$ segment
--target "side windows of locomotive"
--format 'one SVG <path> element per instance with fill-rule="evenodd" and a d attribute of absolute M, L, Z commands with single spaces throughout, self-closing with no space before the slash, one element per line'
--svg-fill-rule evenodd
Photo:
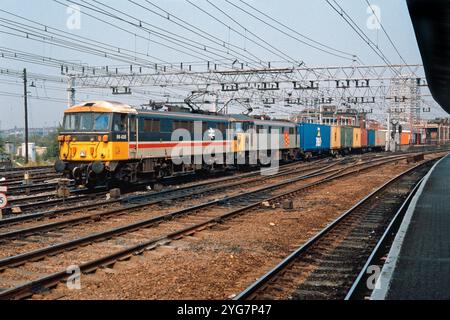
<path fill-rule="evenodd" d="M 144 119 L 144 131 L 147 132 L 160 132 L 161 130 L 161 123 L 159 119 Z"/>
<path fill-rule="evenodd" d="M 227 132 L 226 132 L 228 128 L 228 124 L 223 122 L 219 122 L 217 125 L 217 128 L 221 133 L 224 138 L 226 137 Z"/>
<path fill-rule="evenodd" d="M 194 122 L 192 121 L 172 120 L 172 130 L 174 131 L 178 129 L 185 129 L 189 131 L 189 132 L 193 132 L 194 126 Z"/>

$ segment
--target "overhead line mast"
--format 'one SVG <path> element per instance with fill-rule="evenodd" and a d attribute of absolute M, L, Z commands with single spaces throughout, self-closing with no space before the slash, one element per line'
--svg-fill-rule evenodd
<path fill-rule="evenodd" d="M 25 164 L 27 165 L 29 161 L 29 147 L 28 142 L 29 144 L 28 127 L 28 101 L 27 80 L 27 69 L 24 69 L 23 72 L 24 93 L 24 110 L 25 134 Z"/>

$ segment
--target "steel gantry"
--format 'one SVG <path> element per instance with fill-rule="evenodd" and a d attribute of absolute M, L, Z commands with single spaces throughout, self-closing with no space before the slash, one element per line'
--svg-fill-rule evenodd
<path fill-rule="evenodd" d="M 196 105 L 213 104 L 215 110 L 228 110 L 233 103 L 252 105 L 289 113 L 299 110 L 303 107 L 311 107 L 328 104 L 365 110 L 369 109 L 386 114 L 391 108 L 396 109 L 396 101 L 400 105 L 407 99 L 417 99 L 411 103 L 419 107 L 422 96 L 422 88 L 427 86 L 422 65 L 361 65 L 320 67 L 292 66 L 275 67 L 268 63 L 268 68 L 247 69 L 241 64 L 227 68 L 216 65 L 206 64 L 204 72 L 187 64 L 180 64 L 177 68 L 159 65 L 144 67 L 129 66 L 126 70 L 106 67 L 77 70 L 61 69 L 69 79 L 70 100 L 74 100 L 75 91 L 90 88 L 111 89 L 114 94 L 126 93 L 131 94 L 135 90 L 141 90 L 145 88 L 171 88 L 179 94 L 184 94 L 188 98 L 194 96 L 198 99 Z M 393 86 L 398 87 L 400 83 L 407 83 L 415 87 L 416 93 L 413 98 L 395 94 Z M 210 94 L 210 99 L 204 98 Z M 425 96 L 430 95 L 425 91 Z M 201 92 L 204 94 L 192 94 Z"/>

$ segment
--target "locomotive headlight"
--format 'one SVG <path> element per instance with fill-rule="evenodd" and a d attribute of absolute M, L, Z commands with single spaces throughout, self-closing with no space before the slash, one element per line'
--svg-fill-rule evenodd
<path fill-rule="evenodd" d="M 85 150 L 81 150 L 80 153 L 80 157 L 86 157 L 86 151 Z"/>

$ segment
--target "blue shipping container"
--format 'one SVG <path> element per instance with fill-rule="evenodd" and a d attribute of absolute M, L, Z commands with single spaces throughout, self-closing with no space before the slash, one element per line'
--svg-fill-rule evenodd
<path fill-rule="evenodd" d="M 374 147 L 376 143 L 376 135 L 375 130 L 367 130 L 368 138 L 368 146 Z"/>
<path fill-rule="evenodd" d="M 300 145 L 300 149 L 305 152 L 323 151 L 326 150 L 326 151 L 330 150 L 330 143 L 331 127 L 327 125 L 312 124 L 306 123 L 298 123 L 298 129 Z"/>

